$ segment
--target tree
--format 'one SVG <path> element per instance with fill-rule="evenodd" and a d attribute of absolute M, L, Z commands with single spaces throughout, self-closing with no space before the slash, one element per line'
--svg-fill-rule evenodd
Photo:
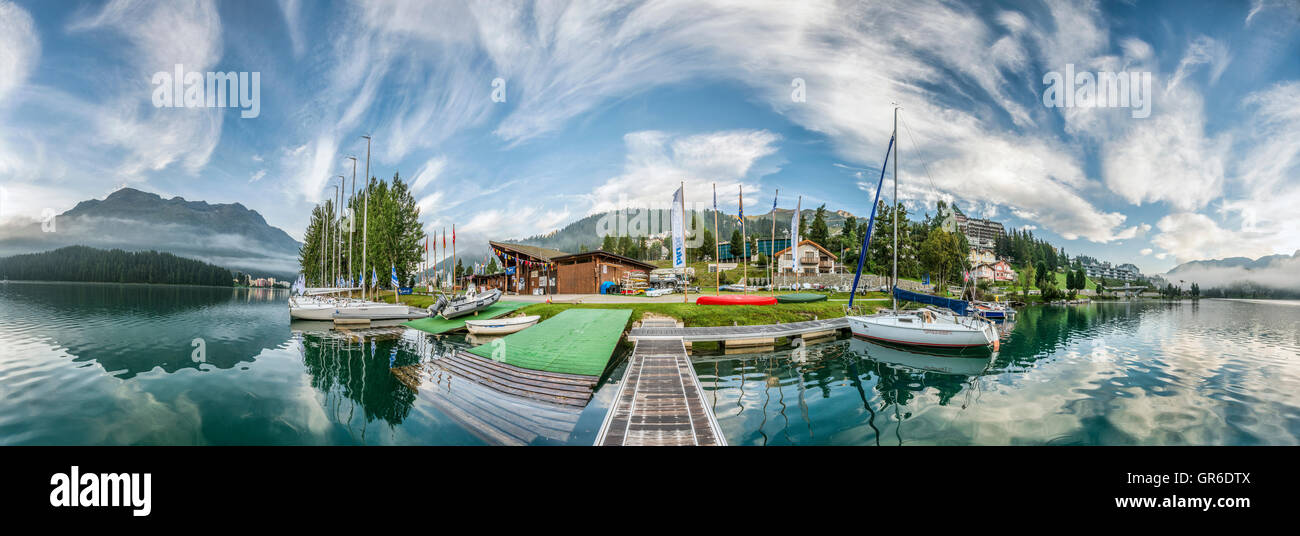
<path fill-rule="evenodd" d="M 965 262 L 965 254 L 961 251 L 959 242 L 953 233 L 945 231 L 938 227 L 933 227 L 925 240 L 919 247 L 918 259 L 921 267 L 932 275 L 932 280 L 938 289 L 947 284 L 960 281 L 960 275 Z"/>
<path fill-rule="evenodd" d="M 600 249 L 607 252 L 616 252 L 617 246 L 617 238 L 613 235 L 606 235 L 603 239 Z"/>
<path fill-rule="evenodd" d="M 733 229 L 729 244 L 731 255 L 734 258 L 738 258 L 743 257 L 744 251 L 744 241 L 739 229 Z"/>
<path fill-rule="evenodd" d="M 488 265 L 486 269 L 486 274 L 494 274 L 500 271 L 496 261 L 496 257 L 492 257 L 490 260 Z"/>
<path fill-rule="evenodd" d="M 825 247 L 829 247 L 829 229 L 825 221 L 825 204 L 823 204 L 816 209 L 811 229 L 808 232 L 808 238 L 814 242 Z"/>
<path fill-rule="evenodd" d="M 700 259 L 711 258 L 715 256 L 715 239 L 713 234 L 710 230 L 706 229 L 703 232 L 701 243 L 697 250 L 696 257 Z M 712 259 L 716 262 L 718 259 Z"/>
<path fill-rule="evenodd" d="M 1034 266 L 1027 264 L 1019 273 L 1017 276 L 1019 286 L 1021 290 L 1022 298 L 1026 296 L 1029 288 L 1034 281 L 1036 281 L 1036 276 Z"/>
<path fill-rule="evenodd" d="M 1045 286 L 1047 282 L 1053 278 L 1052 274 L 1049 270 L 1047 263 L 1040 260 L 1035 265 L 1035 286 L 1041 290 Z"/>

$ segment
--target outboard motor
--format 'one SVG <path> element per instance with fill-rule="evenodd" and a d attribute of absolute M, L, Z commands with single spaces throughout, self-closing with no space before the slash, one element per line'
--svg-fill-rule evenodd
<path fill-rule="evenodd" d="M 440 294 L 435 303 L 429 306 L 427 309 L 429 312 L 431 317 L 436 316 L 440 313 L 443 308 L 449 303 L 446 297 Z"/>

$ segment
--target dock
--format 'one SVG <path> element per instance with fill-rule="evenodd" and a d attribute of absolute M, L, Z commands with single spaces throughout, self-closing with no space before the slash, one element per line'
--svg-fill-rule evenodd
<path fill-rule="evenodd" d="M 631 313 L 631 309 L 584 309 L 565 311 L 532 327 L 468 350 L 460 350 L 435 357 L 429 364 L 458 377 L 509 395 L 545 402 L 559 407 L 582 408 L 588 404 L 618 344 Z M 398 378 L 409 385 L 418 383 L 416 374 L 412 372 Z"/>
<path fill-rule="evenodd" d="M 704 399 L 703 392 L 685 349 L 685 343 L 680 339 L 637 340 L 612 408 L 608 412 L 595 442 L 596 446 L 725 446 L 726 442 L 714 415 Z"/>
<path fill-rule="evenodd" d="M 843 317 L 838 318 L 777 324 L 746 326 L 697 327 L 678 327 L 645 325 L 629 330 L 627 339 L 634 342 L 656 340 L 681 340 L 685 342 L 722 342 L 730 346 L 772 345 L 776 338 L 815 337 L 835 333 L 849 328 L 848 320 Z"/>
<path fill-rule="evenodd" d="M 451 319 L 447 319 L 437 316 L 421 318 L 407 322 L 401 325 L 436 335 L 464 329 L 467 320 L 493 319 L 510 313 L 529 304 L 521 301 L 498 301 L 498 302 L 480 311 L 475 315 L 471 314 Z"/>

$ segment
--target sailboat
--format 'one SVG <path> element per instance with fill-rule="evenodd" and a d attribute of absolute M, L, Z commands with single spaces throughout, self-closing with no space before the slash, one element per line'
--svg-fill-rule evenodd
<path fill-rule="evenodd" d="M 972 348 L 998 348 L 999 340 L 996 328 L 989 320 L 966 315 L 967 302 L 901 290 L 897 286 L 897 212 L 895 210 L 893 272 L 892 309 L 869 315 L 846 315 L 853 336 L 897 345 L 959 349 Z M 893 132 L 886 155 L 872 208 L 868 231 L 864 238 L 848 306 L 851 313 L 854 298 L 870 241 L 881 189 L 891 150 L 894 155 L 894 202 L 897 203 L 898 176 L 897 172 L 898 154 L 898 108 L 895 106 Z M 900 298 L 927 304 L 923 309 L 900 311 L 897 304 Z"/>

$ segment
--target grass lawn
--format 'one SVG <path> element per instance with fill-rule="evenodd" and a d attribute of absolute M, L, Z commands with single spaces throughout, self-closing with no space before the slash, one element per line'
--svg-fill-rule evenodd
<path fill-rule="evenodd" d="M 541 315 L 542 321 L 565 310 L 575 308 L 602 309 L 631 309 L 633 312 L 626 326 L 630 328 L 633 322 L 639 321 L 644 313 L 651 312 L 675 318 L 692 327 L 769 324 L 841 317 L 844 313 L 843 308 L 845 304 L 840 302 L 820 302 L 797 304 L 779 304 L 767 306 L 729 306 L 697 305 L 692 302 L 697 295 L 692 292 L 691 303 L 594 303 L 578 304 L 556 303 L 551 304 L 541 303 L 529 305 L 517 310 L 516 314 L 531 315 Z M 428 307 L 437 298 L 421 295 L 400 296 L 402 303 L 416 307 Z M 862 302 L 864 312 L 870 312 L 881 306 L 882 302 Z M 389 293 L 378 298 L 383 301 L 393 303 L 393 295 Z M 867 293 L 873 297 L 888 297 L 882 293 Z M 502 300 L 509 300 L 508 296 Z"/>
<path fill-rule="evenodd" d="M 518 310 L 527 315 L 540 315 L 544 320 L 565 310 L 577 308 L 610 309 L 633 309 L 626 327 L 630 328 L 633 323 L 640 320 L 645 313 L 650 312 L 682 320 L 686 327 L 697 327 L 770 324 L 842 317 L 844 313 L 843 303 L 816 302 L 801 304 L 780 304 L 765 306 L 719 306 L 676 303 L 611 304 L 536 304 Z M 874 311 L 879 305 L 871 303 L 863 303 L 866 312 Z"/>

